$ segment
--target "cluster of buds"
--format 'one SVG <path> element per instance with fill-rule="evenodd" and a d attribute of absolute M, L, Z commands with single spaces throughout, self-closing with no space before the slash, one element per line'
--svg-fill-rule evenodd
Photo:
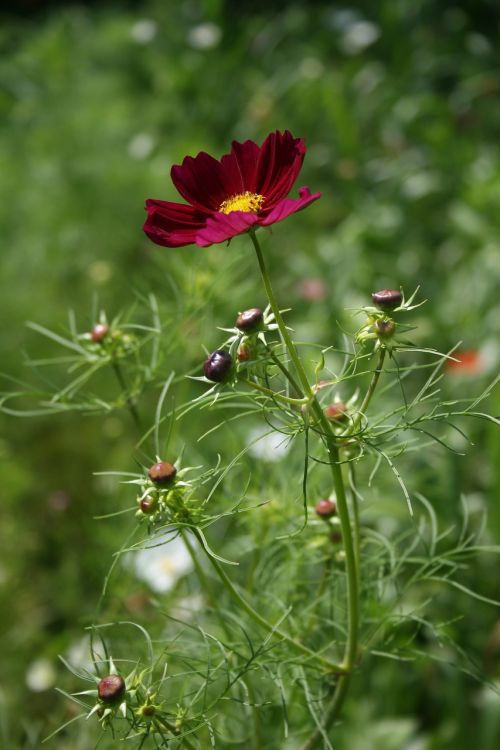
<path fill-rule="evenodd" d="M 364 324 L 356 336 L 357 343 L 363 344 L 371 340 L 376 340 L 380 346 L 385 346 L 390 342 L 396 331 L 396 324 L 392 317 L 392 313 L 405 309 L 402 291 L 385 289 L 372 294 L 372 299 L 375 307 L 368 307 L 363 309 L 369 314 Z"/>
<path fill-rule="evenodd" d="M 151 526 L 168 522 L 174 522 L 189 523 L 192 519 L 192 512 L 186 507 L 185 498 L 185 490 L 189 484 L 179 479 L 177 468 L 172 464 L 166 461 L 158 461 L 149 468 L 146 479 L 142 481 L 142 491 L 137 500 L 139 507 L 135 515 L 142 520 L 147 519 Z"/>
<path fill-rule="evenodd" d="M 247 371 L 251 367 L 253 372 L 258 365 L 256 361 L 266 354 L 266 333 L 275 329 L 274 317 L 269 307 L 264 311 L 256 307 L 239 312 L 233 328 L 221 329 L 231 334 L 228 340 L 224 343 L 223 347 L 212 352 L 206 359 L 203 366 L 203 378 L 195 378 L 209 381 L 215 385 L 228 383 L 235 377 L 242 365 Z"/>
<path fill-rule="evenodd" d="M 95 697 L 95 703 L 87 714 L 87 718 L 95 714 L 104 728 L 111 726 L 115 718 L 123 719 L 127 718 L 132 721 L 136 731 L 150 732 L 152 722 L 162 724 L 162 703 L 155 703 L 156 695 L 147 685 L 150 669 L 145 669 L 139 673 L 136 667 L 124 678 L 118 671 L 111 657 L 109 658 L 108 671 L 105 676 L 89 675 L 87 679 L 95 682 L 96 688 L 75 693 L 75 698 L 84 695 Z"/>
<path fill-rule="evenodd" d="M 90 331 L 79 336 L 79 339 L 85 343 L 86 347 L 94 354 L 98 356 L 111 356 L 117 358 L 122 358 L 137 349 L 138 341 L 136 337 L 129 333 L 124 331 L 116 325 L 116 320 L 113 324 L 109 324 L 105 314 L 101 313 L 100 318 L 98 323 L 94 324 Z"/>

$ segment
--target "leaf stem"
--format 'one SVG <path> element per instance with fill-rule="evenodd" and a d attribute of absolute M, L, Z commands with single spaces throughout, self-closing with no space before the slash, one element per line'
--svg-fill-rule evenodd
<path fill-rule="evenodd" d="M 193 533 L 210 562 L 216 573 L 229 594 L 250 617 L 257 623 L 268 631 L 273 632 L 283 640 L 287 642 L 294 650 L 308 657 L 321 665 L 323 669 L 330 673 L 343 674 L 345 670 L 342 666 L 335 663 L 308 648 L 271 623 L 259 614 L 241 595 L 235 587 L 220 564 L 206 549 L 199 534 L 197 529 L 193 529 Z"/>
<path fill-rule="evenodd" d="M 386 349 L 383 345 L 380 349 L 377 366 L 373 372 L 368 389 L 356 416 L 347 430 L 344 436 L 351 435 L 357 431 L 369 405 L 378 383 L 383 367 L 384 361 L 386 354 Z"/>
<path fill-rule="evenodd" d="M 134 402 L 129 393 L 127 385 L 121 368 L 118 361 L 112 357 L 111 362 L 112 366 L 125 398 L 128 409 L 135 424 L 139 431 L 143 430 L 138 412 Z"/>

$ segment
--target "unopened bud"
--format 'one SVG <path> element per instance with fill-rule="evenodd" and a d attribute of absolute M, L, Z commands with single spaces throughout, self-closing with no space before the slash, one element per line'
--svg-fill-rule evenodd
<path fill-rule="evenodd" d="M 91 335 L 91 340 L 96 343 L 100 343 L 109 333 L 109 326 L 105 324 L 97 324 L 92 328 Z"/>
<path fill-rule="evenodd" d="M 148 471 L 149 479 L 156 484 L 166 485 L 172 483 L 176 477 L 177 471 L 176 467 L 169 463 L 163 461 L 152 465 Z"/>
<path fill-rule="evenodd" d="M 390 320 L 377 320 L 375 324 L 375 329 L 377 333 L 380 337 L 386 338 L 390 338 L 394 334 L 395 330 L 395 325 L 394 321 Z"/>
<path fill-rule="evenodd" d="M 385 289 L 380 291 L 379 291 L 372 294 L 372 299 L 375 305 L 376 305 L 383 310 L 392 310 L 400 306 L 402 301 L 402 293 L 398 290 L 391 290 Z"/>
<path fill-rule="evenodd" d="M 140 500 L 140 509 L 143 513 L 147 515 L 151 514 L 156 510 L 157 502 L 155 498 L 147 497 Z"/>
<path fill-rule="evenodd" d="M 316 503 L 315 507 L 315 511 L 318 516 L 323 519 L 326 520 L 332 517 L 336 514 L 337 511 L 336 502 L 330 499 L 322 499 Z"/>
<path fill-rule="evenodd" d="M 237 358 L 239 362 L 245 362 L 252 359 L 252 351 L 250 347 L 246 344 L 242 344 L 239 348 L 237 354 Z"/>
<path fill-rule="evenodd" d="M 342 402 L 334 402 L 328 406 L 324 409 L 324 413 L 328 420 L 334 422 L 339 422 L 344 420 L 347 414 L 348 408 L 346 404 Z"/>
<path fill-rule="evenodd" d="M 263 320 L 263 313 L 261 309 L 257 308 L 252 308 L 239 314 L 234 325 L 240 330 L 246 332 L 253 331 L 260 326 Z"/>
<path fill-rule="evenodd" d="M 125 682 L 122 677 L 116 674 L 114 674 L 103 677 L 98 684 L 98 697 L 105 703 L 113 703 L 118 701 L 123 695 L 125 691 Z"/>
<path fill-rule="evenodd" d="M 206 378 L 214 382 L 223 382 L 228 375 L 232 365 L 232 358 L 225 350 L 216 350 L 205 361 L 203 370 Z"/>

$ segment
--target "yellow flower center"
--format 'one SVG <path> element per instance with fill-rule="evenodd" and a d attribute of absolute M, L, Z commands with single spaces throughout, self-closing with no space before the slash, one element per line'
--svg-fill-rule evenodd
<path fill-rule="evenodd" d="M 247 191 L 243 193 L 234 195 L 222 202 L 219 208 L 219 211 L 226 214 L 237 211 L 256 213 L 260 211 L 265 200 L 265 196 Z"/>

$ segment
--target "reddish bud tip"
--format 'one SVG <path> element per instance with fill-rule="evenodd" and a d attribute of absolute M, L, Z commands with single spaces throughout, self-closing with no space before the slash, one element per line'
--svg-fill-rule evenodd
<path fill-rule="evenodd" d="M 338 422 L 344 420 L 346 416 L 348 409 L 347 405 L 342 402 L 336 402 L 331 404 L 324 409 L 324 413 L 328 420 L 334 422 Z"/>
<path fill-rule="evenodd" d="M 402 293 L 397 290 L 391 290 L 386 289 L 379 291 L 372 294 L 372 299 L 375 305 L 384 310 L 392 310 L 400 306 L 402 301 Z"/>
<path fill-rule="evenodd" d="M 151 514 L 155 511 L 157 503 L 156 500 L 149 497 L 146 497 L 140 501 L 140 510 L 145 514 Z"/>
<path fill-rule="evenodd" d="M 97 324 L 92 328 L 91 335 L 91 340 L 96 343 L 100 343 L 109 333 L 109 326 L 105 324 Z"/>
<path fill-rule="evenodd" d="M 151 466 L 148 472 L 149 479 L 156 484 L 171 484 L 174 480 L 178 470 L 170 463 L 162 461 Z"/>
<path fill-rule="evenodd" d="M 125 682 L 121 676 L 114 674 L 112 675 L 108 675 L 101 679 L 98 685 L 98 695 L 101 700 L 106 703 L 113 703 L 119 700 L 123 695 L 125 691 Z"/>
<path fill-rule="evenodd" d="M 225 350 L 216 350 L 205 361 L 203 370 L 206 378 L 214 382 L 223 382 L 228 375 L 232 365 L 232 358 Z"/>
<path fill-rule="evenodd" d="M 315 506 L 315 511 L 317 515 L 321 518 L 326 520 L 332 517 L 336 514 L 337 510 L 335 501 L 328 499 L 324 499 L 317 502 Z"/>
<path fill-rule="evenodd" d="M 395 323 L 391 320 L 377 320 L 375 324 L 375 328 L 377 333 L 380 337 L 387 338 L 391 337 L 395 331 Z"/>
<path fill-rule="evenodd" d="M 252 357 L 252 351 L 250 347 L 244 344 L 239 347 L 237 354 L 237 358 L 239 362 L 244 362 L 249 361 Z"/>
<path fill-rule="evenodd" d="M 235 326 L 241 331 L 248 332 L 255 330 L 263 322 L 263 313 L 261 309 L 257 308 L 252 308 L 239 314 L 236 320 Z"/>

